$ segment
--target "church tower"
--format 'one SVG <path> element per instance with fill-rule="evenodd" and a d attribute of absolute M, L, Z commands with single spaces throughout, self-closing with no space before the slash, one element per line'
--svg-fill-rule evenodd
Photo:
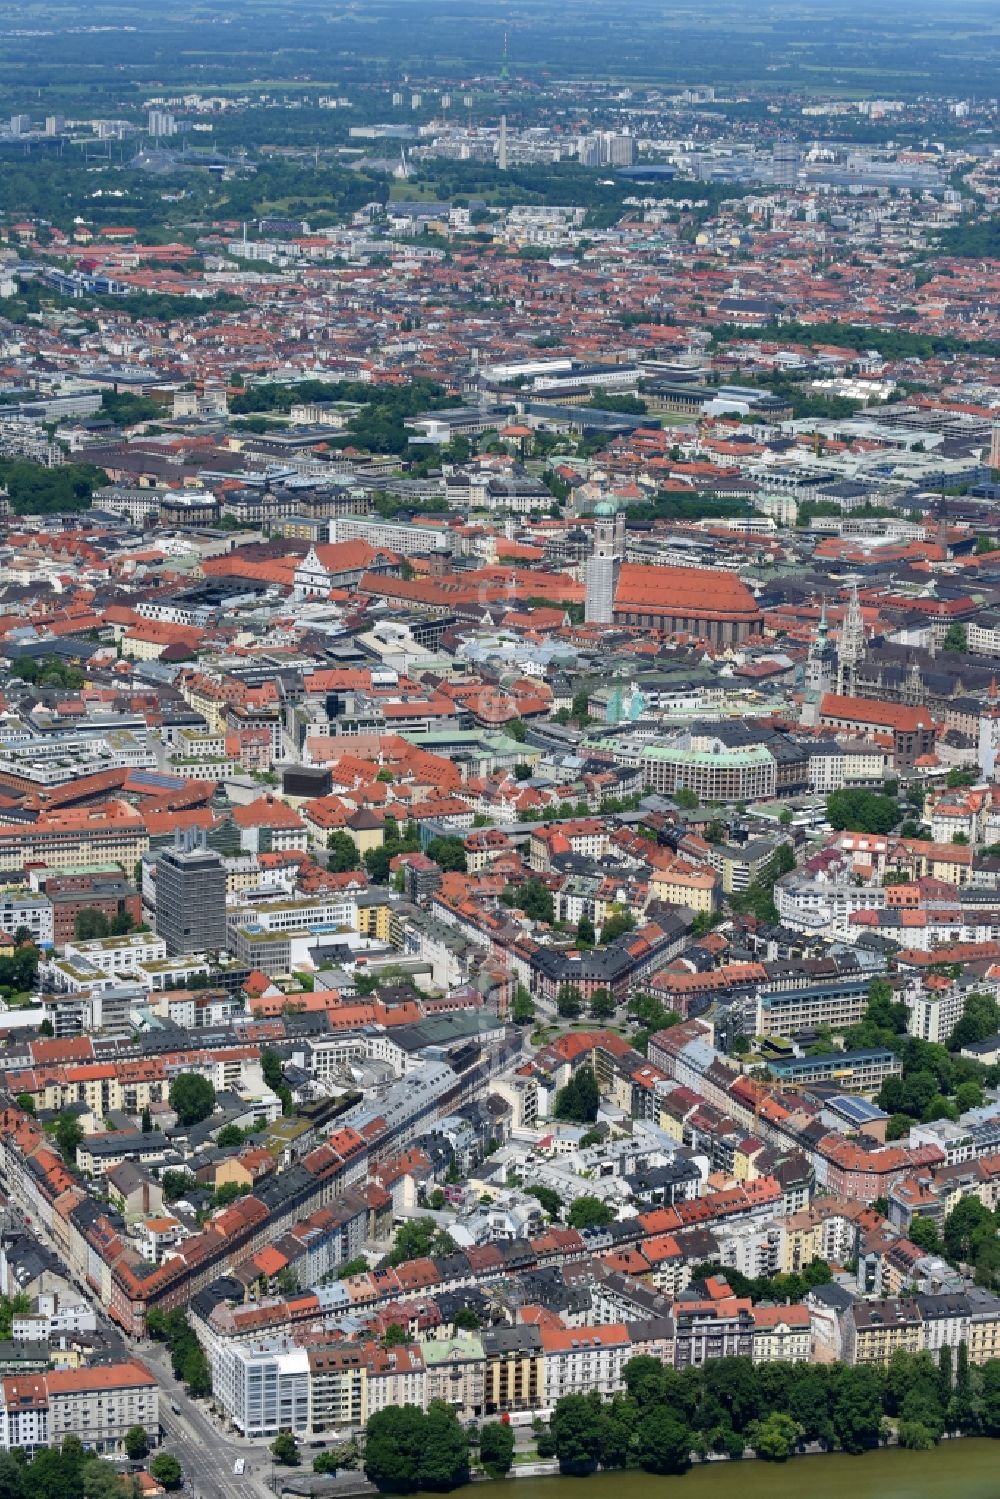
<path fill-rule="evenodd" d="M 908 706 L 921 706 L 925 696 L 923 681 L 918 661 L 914 660 L 910 664 L 902 691 L 902 701 Z"/>
<path fill-rule="evenodd" d="M 1000 755 L 1000 702 L 998 698 L 996 677 L 992 679 L 988 693 L 987 700 L 979 719 L 978 759 L 980 772 L 984 780 L 991 782 L 995 779 L 998 755 Z"/>
<path fill-rule="evenodd" d="M 834 666 L 833 651 L 829 638 L 826 599 L 822 604 L 820 619 L 815 636 L 811 642 L 804 671 L 804 694 L 801 721 L 804 726 L 815 726 L 819 720 L 819 710 L 823 695 L 832 689 L 834 677 Z"/>
<path fill-rule="evenodd" d="M 609 624 L 613 622 L 614 599 L 620 568 L 625 552 L 625 515 L 616 513 L 613 503 L 603 502 L 595 508 L 594 544 L 592 553 L 586 564 L 585 577 L 585 619 L 587 623 Z"/>
<path fill-rule="evenodd" d="M 838 694 L 855 695 L 857 668 L 863 658 L 865 647 L 864 628 L 856 583 L 852 587 L 848 607 L 841 628 L 838 652 Z"/>

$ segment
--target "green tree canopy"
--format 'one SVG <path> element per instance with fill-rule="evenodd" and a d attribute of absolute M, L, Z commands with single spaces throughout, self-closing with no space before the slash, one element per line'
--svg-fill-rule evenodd
<path fill-rule="evenodd" d="M 515 1439 L 513 1429 L 502 1421 L 486 1422 L 480 1431 L 480 1462 L 491 1478 L 502 1478 L 510 1469 L 513 1463 Z"/>
<path fill-rule="evenodd" d="M 286 1466 L 298 1466 L 301 1460 L 297 1441 L 293 1433 L 288 1430 L 281 1430 L 271 1443 L 270 1450 L 276 1462 Z"/>
<path fill-rule="evenodd" d="M 1000 1007 L 993 996 L 973 992 L 966 1000 L 961 1017 L 954 1027 L 947 1043 L 949 1050 L 956 1051 L 985 1039 L 1000 1032 Z"/>
<path fill-rule="evenodd" d="M 554 1105 L 555 1117 L 564 1121 L 584 1124 L 593 1122 L 597 1116 L 600 1100 L 596 1076 L 591 1066 L 585 1065 L 577 1070 L 566 1085 L 557 1092 Z"/>
<path fill-rule="evenodd" d="M 441 1255 L 454 1252 L 455 1243 L 448 1234 L 438 1229 L 431 1217 L 421 1217 L 404 1221 L 397 1230 L 393 1246 L 387 1260 L 390 1265 L 399 1265 L 414 1259 L 435 1255 Z"/>
<path fill-rule="evenodd" d="M 614 1015 L 616 1008 L 615 1001 L 610 991 L 606 988 L 597 988 L 592 995 L 590 1005 L 590 1012 L 594 1019 L 601 1021 L 608 1020 Z"/>
<path fill-rule="evenodd" d="M 67 463 L 50 468 L 27 459 L 13 458 L 0 458 L 0 482 L 8 491 L 11 507 L 17 514 L 39 515 L 74 512 L 90 508 L 94 491 L 109 483 L 108 475 L 101 469 L 85 463 Z"/>
<path fill-rule="evenodd" d="M 106 916 L 100 910 L 89 907 L 85 907 L 77 912 L 74 921 L 74 938 L 79 941 L 87 941 L 95 939 L 106 938 L 109 934 L 109 924 Z"/>
<path fill-rule="evenodd" d="M 535 1197 L 545 1212 L 555 1221 L 559 1218 L 563 1205 L 563 1201 L 559 1194 L 552 1188 L 539 1184 L 531 1184 L 524 1189 L 527 1195 L 531 1195 Z"/>
<path fill-rule="evenodd" d="M 143 1426 L 139 1425 L 132 1425 L 126 1432 L 123 1443 L 127 1456 L 132 1460 L 140 1460 L 146 1456 L 149 1450 L 149 1442 L 147 1434 Z"/>
<path fill-rule="evenodd" d="M 577 985 L 567 983 L 560 986 L 556 1000 L 557 1011 L 562 1018 L 569 1019 L 577 1019 L 582 1011 L 583 1000 L 581 991 Z"/>
<path fill-rule="evenodd" d="M 83 1131 L 79 1118 L 74 1114 L 65 1111 L 57 1119 L 54 1130 L 55 1139 L 67 1163 L 73 1165 L 76 1161 L 77 1150 L 83 1139 Z"/>
<path fill-rule="evenodd" d="M 677 1474 L 685 1471 L 690 1464 L 692 1437 L 690 1429 L 675 1412 L 664 1406 L 654 1406 L 647 1410 L 639 1421 L 636 1438 L 636 1461 L 646 1471 L 658 1474 Z"/>
<path fill-rule="evenodd" d="M 414 1404 L 400 1407 L 388 1407 L 372 1416 L 367 1423 L 364 1457 L 364 1470 L 367 1478 L 384 1492 L 405 1493 L 415 1492 L 419 1485 L 425 1430 L 424 1415 Z"/>
<path fill-rule="evenodd" d="M 177 1114 L 179 1123 L 186 1128 L 208 1118 L 215 1108 L 215 1090 L 208 1079 L 197 1073 L 181 1073 L 174 1079 L 169 1091 L 169 1102 Z"/>
<path fill-rule="evenodd" d="M 432 1400 L 424 1417 L 424 1443 L 419 1475 L 421 1487 L 427 1490 L 446 1491 L 467 1480 L 469 1469 L 469 1439 L 454 1410 L 442 1400 Z"/>
<path fill-rule="evenodd" d="M 791 1416 L 783 1412 L 775 1411 L 753 1426 L 750 1431 L 751 1443 L 758 1457 L 768 1461 L 783 1462 L 792 1454 L 802 1434 L 801 1429 Z"/>
<path fill-rule="evenodd" d="M 896 801 L 879 793 L 858 789 L 845 789 L 829 793 L 826 806 L 827 820 L 834 829 L 880 834 L 889 833 L 901 821 L 901 814 Z"/>
<path fill-rule="evenodd" d="M 366 1476 L 383 1492 L 411 1493 L 419 1489 L 442 1491 L 458 1486 L 467 1479 L 469 1466 L 469 1441 L 453 1410 L 439 1401 L 432 1401 L 426 1413 L 411 1405 L 385 1408 L 370 1418 L 366 1430 L 364 1468 Z"/>
<path fill-rule="evenodd" d="M 466 872 L 467 863 L 463 840 L 458 836 L 443 835 L 431 838 L 426 847 L 426 855 L 445 871 Z"/>
<path fill-rule="evenodd" d="M 180 1488 L 183 1481 L 183 1471 L 180 1463 L 176 1457 L 169 1453 L 161 1450 L 155 1455 L 150 1464 L 151 1475 L 167 1490 L 174 1490 Z"/>
<path fill-rule="evenodd" d="M 592 1194 L 584 1194 L 575 1199 L 568 1212 L 567 1221 L 572 1228 L 581 1229 L 605 1227 L 614 1220 L 614 1213 L 604 1201 Z"/>
<path fill-rule="evenodd" d="M 554 1439 L 556 1453 L 562 1472 L 580 1474 L 592 1471 L 600 1457 L 601 1443 L 602 1403 L 598 1394 L 568 1394 L 558 1400 L 551 1418 L 550 1427 Z"/>
<path fill-rule="evenodd" d="M 833 1431 L 839 1444 L 847 1453 L 859 1453 L 878 1444 L 881 1427 L 883 1392 L 883 1375 L 881 1370 L 868 1366 L 842 1367 L 837 1371 L 832 1414 Z"/>
<path fill-rule="evenodd" d="M 510 1016 L 513 1023 L 519 1025 L 526 1025 L 531 1023 L 535 1016 L 535 1004 L 528 990 L 522 985 L 518 985 L 511 1007 Z"/>
<path fill-rule="evenodd" d="M 601 928 L 601 945 L 607 945 L 634 929 L 636 924 L 635 918 L 630 911 L 621 911 L 611 915 Z"/>
<path fill-rule="evenodd" d="M 506 906 L 522 910 L 527 917 L 532 920 L 551 924 L 555 915 L 554 900 L 552 893 L 541 879 L 529 878 L 519 886 L 507 885 L 502 893 L 501 899 Z"/>
<path fill-rule="evenodd" d="M 328 854 L 327 865 L 333 873 L 346 873 L 358 867 L 359 855 L 357 846 L 349 835 L 341 829 L 330 832 L 327 841 Z"/>

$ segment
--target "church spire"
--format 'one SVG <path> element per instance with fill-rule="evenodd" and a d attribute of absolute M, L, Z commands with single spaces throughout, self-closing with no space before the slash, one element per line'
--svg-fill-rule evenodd
<path fill-rule="evenodd" d="M 856 689 L 857 668 L 864 654 L 865 645 L 863 621 L 859 599 L 857 585 L 853 583 L 847 610 L 841 628 L 838 652 L 838 690 L 840 694 L 853 695 Z"/>
<path fill-rule="evenodd" d="M 992 782 L 996 774 L 998 758 L 1000 754 L 1000 701 L 998 695 L 996 677 L 991 682 L 987 695 L 987 700 L 979 719 L 978 761 L 981 775 L 988 782 Z"/>

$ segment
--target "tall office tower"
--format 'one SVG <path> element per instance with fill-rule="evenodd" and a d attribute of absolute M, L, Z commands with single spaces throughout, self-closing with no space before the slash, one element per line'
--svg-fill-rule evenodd
<path fill-rule="evenodd" d="M 157 863 L 155 895 L 155 918 L 157 934 L 164 939 L 169 955 L 225 951 L 227 945 L 226 908 L 227 876 L 222 856 L 207 847 L 203 830 L 189 830 L 176 834 L 174 847 L 161 853 Z"/>
<path fill-rule="evenodd" d="M 46 116 L 45 123 L 45 134 L 48 136 L 54 136 L 62 134 L 65 129 L 65 117 L 60 114 Z"/>
<path fill-rule="evenodd" d="M 10 122 L 10 133 L 16 136 L 27 134 L 31 132 L 32 123 L 30 115 L 16 115 L 11 117 Z"/>
<path fill-rule="evenodd" d="M 603 502 L 595 508 L 595 531 L 593 551 L 586 564 L 585 583 L 585 620 L 589 623 L 611 623 L 613 619 L 615 590 L 621 565 L 625 552 L 625 514 L 616 514 L 613 504 Z"/>
<path fill-rule="evenodd" d="M 776 185 L 792 187 L 797 183 L 800 158 L 799 148 L 797 142 L 786 140 L 775 141 L 772 154 L 772 166 L 773 180 Z"/>
<path fill-rule="evenodd" d="M 498 169 L 504 171 L 508 169 L 507 115 L 503 114 L 500 118 L 498 149 Z"/>
<path fill-rule="evenodd" d="M 635 162 L 635 138 L 631 135 L 606 132 L 601 135 L 601 164 L 623 167 L 631 167 Z"/>
<path fill-rule="evenodd" d="M 586 135 L 578 138 L 577 145 L 577 154 L 581 165 L 590 168 L 598 168 L 601 164 L 601 145 L 599 137 L 595 135 Z"/>

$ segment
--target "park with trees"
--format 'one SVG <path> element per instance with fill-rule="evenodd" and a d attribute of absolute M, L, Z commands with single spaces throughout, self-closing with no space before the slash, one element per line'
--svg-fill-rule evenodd
<path fill-rule="evenodd" d="M 112 1461 L 105 1460 L 94 1450 L 85 1448 L 78 1434 L 70 1433 L 57 1445 L 37 1447 L 31 1457 L 23 1448 L 0 1451 L 0 1496 L 4 1499 L 130 1499 L 141 1492 L 136 1482 L 123 1474 Z M 179 1462 L 167 1453 L 157 1453 L 150 1464 L 150 1471 L 165 1488 L 179 1487 L 183 1477 Z M 126 1436 L 135 1447 L 137 1432 L 142 1428 L 133 1428 Z M 173 1474 L 169 1465 L 175 1465 L 177 1472 L 177 1483 L 165 1481 Z"/>
<path fill-rule="evenodd" d="M 41 515 L 73 512 L 90 508 L 95 491 L 110 482 L 103 469 L 84 463 L 66 463 L 51 468 L 26 458 L 0 458 L 0 485 L 7 490 L 12 510 L 19 514 Z"/>
<path fill-rule="evenodd" d="M 880 834 L 889 833 L 900 823 L 902 814 L 896 800 L 879 792 L 862 789 L 846 789 L 830 792 L 827 798 L 826 809 L 827 819 L 833 829 Z"/>
<path fill-rule="evenodd" d="M 413 1405 L 388 1407 L 370 1418 L 366 1427 L 364 1465 L 365 1476 L 383 1492 L 414 1493 L 419 1490 L 443 1491 L 457 1487 L 468 1480 L 470 1469 L 470 1438 L 451 1407 L 440 1401 L 432 1401 L 425 1413 Z"/>
<path fill-rule="evenodd" d="M 937 1356 L 898 1350 L 885 1366 L 775 1362 L 756 1365 L 747 1357 L 714 1358 L 702 1366 L 676 1370 L 650 1355 L 635 1356 L 623 1367 L 623 1391 L 605 1399 L 597 1392 L 564 1395 L 555 1403 L 548 1426 L 535 1422 L 537 1457 L 557 1460 L 562 1474 L 583 1476 L 601 1471 L 632 1469 L 663 1476 L 684 1474 L 695 1462 L 721 1457 L 737 1460 L 751 1454 L 764 1461 L 783 1462 L 806 1451 L 838 1451 L 855 1456 L 891 1441 L 918 1452 L 935 1446 L 946 1435 L 1000 1436 L 1000 1359 L 973 1368 L 964 1341 L 954 1350 L 946 1345 Z M 434 1401 L 426 1414 L 413 1406 L 388 1408 L 371 1418 L 366 1429 L 365 1474 L 382 1492 L 403 1493 L 454 1488 L 466 1482 L 473 1464 L 474 1439 L 449 1407 Z M 502 1476 L 513 1462 L 513 1436 L 503 1423 L 486 1422 L 478 1434 L 480 1464 L 489 1476 Z M 813 1269 L 813 1284 L 826 1268 L 818 1264 Z"/>

